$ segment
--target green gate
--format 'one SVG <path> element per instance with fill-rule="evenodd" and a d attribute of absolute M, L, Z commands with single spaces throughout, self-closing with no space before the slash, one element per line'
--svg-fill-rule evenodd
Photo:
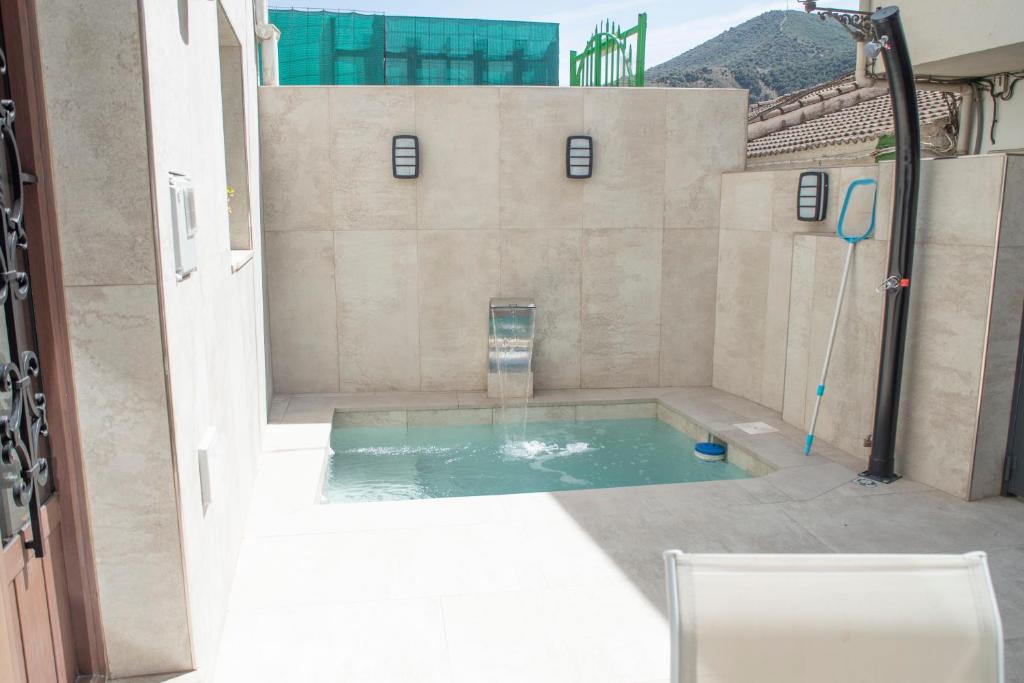
<path fill-rule="evenodd" d="M 644 83 L 645 51 L 647 24 L 647 13 L 640 13 L 638 17 L 637 25 L 625 30 L 610 20 L 597 25 L 583 52 L 570 51 L 570 86 L 581 86 L 642 87 Z"/>

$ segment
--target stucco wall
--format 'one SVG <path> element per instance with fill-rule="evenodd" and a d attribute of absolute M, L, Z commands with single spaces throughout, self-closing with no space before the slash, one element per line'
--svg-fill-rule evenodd
<path fill-rule="evenodd" d="M 488 299 L 495 296 L 533 296 L 538 305 L 535 381 L 538 388 L 710 384 L 720 173 L 743 168 L 745 99 L 742 91 L 630 89 L 289 87 L 260 89 L 261 139 L 274 390 L 283 393 L 395 390 L 484 390 Z M 422 150 L 421 178 L 410 181 L 391 178 L 390 136 L 417 133 Z M 591 134 L 595 141 L 595 174 L 588 180 L 567 180 L 564 172 L 565 139 L 570 134 Z"/>
<path fill-rule="evenodd" d="M 262 256 L 258 237 L 250 260 L 230 250 L 218 60 L 218 3 L 205 1 L 119 0 L 89 4 L 56 0 L 38 6 L 69 324 L 104 635 L 111 678 L 199 669 L 208 670 L 213 663 L 259 451 L 264 409 Z M 180 283 L 174 273 L 167 181 L 169 171 L 187 174 L 196 186 L 199 271 Z M 221 0 L 243 46 L 250 167 L 250 207 L 255 235 L 259 236 L 259 217 L 256 83 L 251 4 L 245 0 Z M 203 512 L 196 449 L 208 435 L 212 441 L 211 476 L 212 504 Z"/>
<path fill-rule="evenodd" d="M 69 0 L 37 3 L 46 99 L 72 355 L 100 603 L 109 669 L 115 675 L 182 670 L 191 665 L 184 573 L 163 366 L 163 353 L 148 162 L 142 58 L 137 1 L 123 0 L 87 5 Z M 103 50 L 95 50 L 97 36 L 103 36 Z"/>
<path fill-rule="evenodd" d="M 195 668 L 209 672 L 214 663 L 255 474 L 265 416 L 261 220 L 259 182 L 257 78 L 252 3 L 248 0 L 193 1 L 185 3 L 143 0 L 152 150 L 151 168 L 156 200 L 155 217 L 174 450 Z M 179 283 L 175 277 L 170 199 L 166 187 L 169 172 L 188 174 L 195 185 L 199 226 L 198 271 Z M 244 129 L 224 131 L 219 68 L 218 4 L 241 46 Z M 245 214 L 241 202 L 248 201 L 253 251 L 232 251 L 232 235 L 245 227 L 229 222 L 224 134 L 247 139 L 248 193 L 235 192 L 233 216 Z M 211 504 L 204 510 L 201 497 L 198 450 L 209 443 Z M 237 104 L 236 83 L 229 84 L 229 105 Z M 187 5 L 187 32 L 182 33 L 182 5 Z M 245 164 L 236 157 L 227 163 Z"/>
<path fill-rule="evenodd" d="M 979 76 L 1020 69 L 1024 55 L 1024 24 L 1019 19 L 1020 4 L 1015 0 L 987 0 L 981 3 L 965 3 L 954 0 L 903 0 L 898 4 L 915 72 L 938 76 Z M 882 2 L 872 2 L 875 7 L 884 6 Z"/>
<path fill-rule="evenodd" d="M 892 163 L 830 170 L 830 213 L 822 224 L 795 221 L 795 191 L 799 171 L 747 172 L 723 176 L 714 385 L 782 411 L 786 422 L 805 428 L 812 409 L 846 246 L 834 233 L 842 195 L 851 179 L 870 176 L 879 180 L 878 231 L 875 237 L 858 245 L 816 434 L 849 452 L 868 457 L 862 441 L 872 431 L 874 395 L 881 336 L 882 295 L 874 291 L 886 275 L 892 200 Z M 1004 181 L 1021 175 L 1021 157 L 990 156 L 923 161 L 911 307 L 897 449 L 898 472 L 963 498 L 997 495 L 1005 450 L 1024 290 L 1022 209 L 1013 192 L 1004 193 Z"/>

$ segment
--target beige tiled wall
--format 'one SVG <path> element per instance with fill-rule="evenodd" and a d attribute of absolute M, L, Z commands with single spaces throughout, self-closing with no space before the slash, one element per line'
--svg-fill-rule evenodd
<path fill-rule="evenodd" d="M 110 680 L 198 669 L 197 678 L 211 677 L 254 475 L 266 410 L 256 74 L 252 4 L 244 0 L 211 3 L 120 0 L 98 3 L 56 0 L 38 5 L 40 39 L 67 311 L 104 649 Z M 249 189 L 247 214 L 254 239 L 252 251 L 233 253 L 227 201 L 220 71 L 216 64 L 221 10 L 242 45 L 244 131 L 228 131 L 246 135 Z M 321 171 L 299 180 L 281 168 L 280 182 L 289 189 L 274 196 L 271 211 L 301 217 L 302 227 L 319 226 L 330 213 L 326 156 L 330 140 L 291 138 L 303 162 Z M 189 176 L 195 189 L 198 270 L 182 281 L 175 276 L 168 176 L 172 172 Z M 279 114 L 305 122 L 322 103 L 300 96 Z M 202 500 L 198 456 L 201 444 L 209 450 L 209 505 Z M 326 231 L 325 271 L 333 275 L 334 235 Z M 315 272 L 315 250 L 298 248 L 289 253 L 306 257 L 300 267 Z M 277 293 L 300 304 L 315 295 L 281 288 Z M 334 313 L 333 288 L 329 289 L 331 308 L 315 311 L 319 317 Z M 289 248 L 270 237 L 268 247 Z M 336 344 L 329 349 L 337 367 Z"/>
<path fill-rule="evenodd" d="M 844 193 L 854 177 L 878 178 L 877 235 L 857 246 L 816 434 L 853 454 L 868 455 L 862 441 L 872 430 L 883 299 L 874 289 L 886 277 L 893 164 L 830 169 L 829 217 L 819 224 L 795 220 L 795 191 L 799 170 L 736 173 L 723 176 L 713 385 L 782 411 L 785 421 L 804 428 L 809 423 L 847 245 L 833 233 Z M 1020 157 L 993 156 L 927 161 L 922 164 L 917 239 L 897 449 L 897 471 L 964 498 L 998 494 L 1004 456 L 1024 294 L 1024 273 L 1018 265 L 1024 230 L 1024 212 L 1013 192 L 1003 193 L 1024 170 Z M 868 215 L 864 210 L 850 212 L 851 225 L 863 223 Z"/>
<path fill-rule="evenodd" d="M 1024 198 L 1020 190 L 1024 185 L 1024 155 L 1007 156 L 1007 168 L 1003 186 L 998 247 L 996 257 L 994 287 L 989 323 L 989 335 L 986 351 L 974 465 L 972 475 L 971 494 L 974 498 L 994 495 L 1001 490 L 1007 446 L 1005 437 L 1012 417 L 1005 407 L 1013 401 L 1014 375 L 1010 370 L 1017 361 L 1021 331 L 1021 302 L 1024 297 Z"/>
<path fill-rule="evenodd" d="M 143 82 L 137 1 L 118 0 L 93 6 L 62 0 L 39 5 L 39 28 L 66 303 L 91 533 L 109 674 L 117 677 L 189 669 L 193 663 L 186 601 L 184 572 L 164 378 Z M 103 51 L 88 50 L 98 35 L 105 37 Z"/>
<path fill-rule="evenodd" d="M 535 384 L 539 388 L 709 384 L 711 377 L 720 174 L 743 168 L 744 97 L 742 91 L 645 89 L 285 87 L 261 89 L 260 98 L 273 374 L 276 391 L 285 393 L 353 391 L 485 389 L 487 302 L 493 296 L 529 296 L 538 302 Z M 390 136 L 405 133 L 418 134 L 422 152 L 421 178 L 410 182 L 391 178 Z M 595 140 L 595 177 L 582 181 L 565 178 L 565 139 L 571 134 L 590 134 Z"/>

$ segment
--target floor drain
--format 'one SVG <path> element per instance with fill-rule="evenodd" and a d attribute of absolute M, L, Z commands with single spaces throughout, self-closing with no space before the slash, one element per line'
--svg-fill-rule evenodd
<path fill-rule="evenodd" d="M 855 480 L 858 485 L 867 488 L 874 488 L 878 486 L 880 482 L 864 477 L 859 477 Z"/>

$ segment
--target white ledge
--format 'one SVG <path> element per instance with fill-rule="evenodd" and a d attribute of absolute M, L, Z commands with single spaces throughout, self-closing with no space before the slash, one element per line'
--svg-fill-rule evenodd
<path fill-rule="evenodd" d="M 231 250 L 231 272 L 234 273 L 239 271 L 247 264 L 253 260 L 254 254 L 254 250 Z"/>

